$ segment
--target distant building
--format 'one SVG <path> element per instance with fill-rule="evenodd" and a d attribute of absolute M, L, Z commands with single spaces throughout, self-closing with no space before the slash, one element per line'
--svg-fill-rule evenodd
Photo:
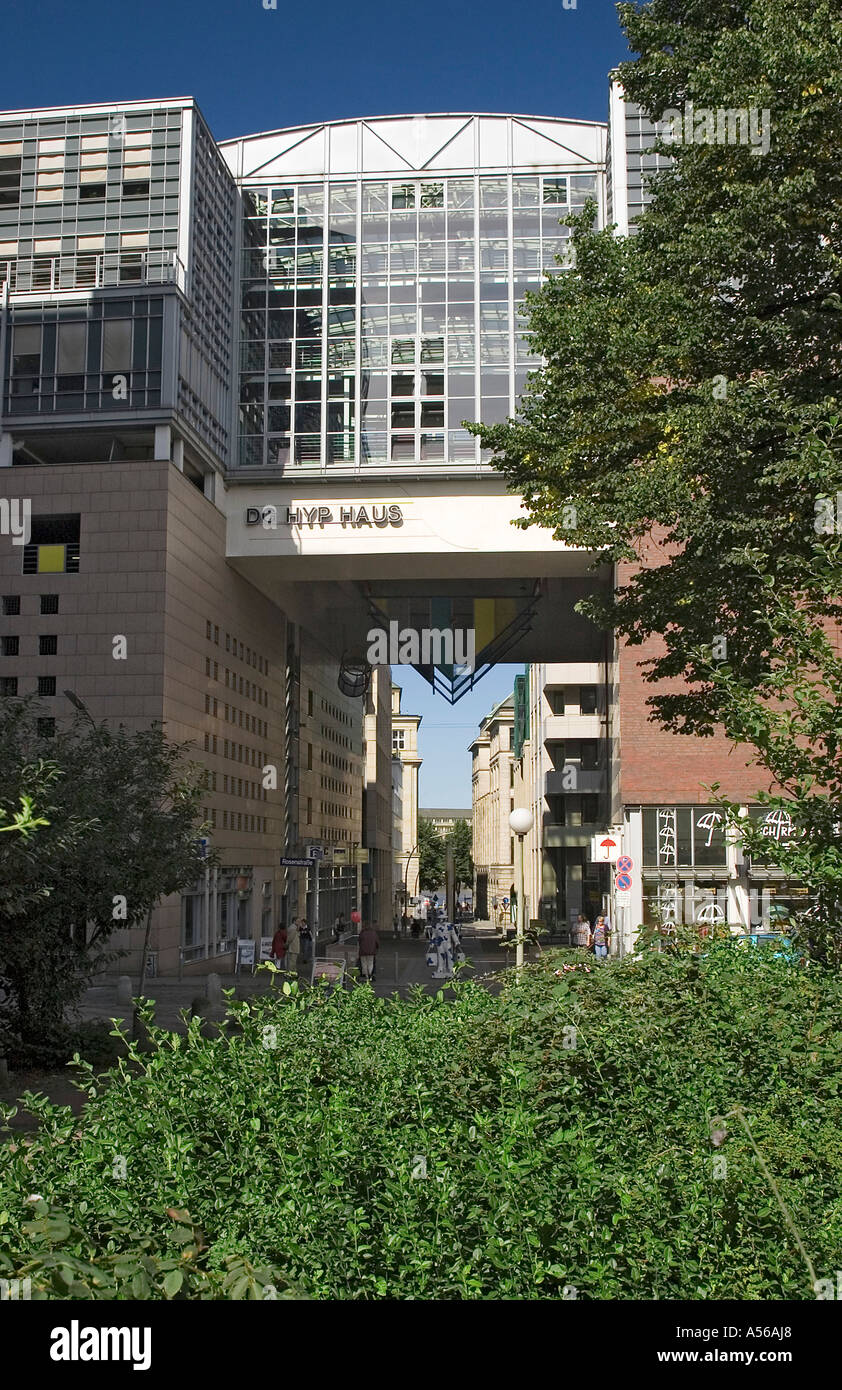
<path fill-rule="evenodd" d="M 392 685 L 392 755 L 399 758 L 402 766 L 402 781 L 401 800 L 402 804 L 401 863 L 408 896 L 416 894 L 419 888 L 418 823 L 419 773 L 422 760 L 418 751 L 418 731 L 422 717 L 403 713 L 401 709 L 401 687 Z"/>
<path fill-rule="evenodd" d="M 444 839 L 452 832 L 458 822 L 464 821 L 471 825 L 473 813 L 472 808 L 460 809 L 434 808 L 421 808 L 419 812 L 419 819 L 431 822 L 438 834 Z"/>
<path fill-rule="evenodd" d="M 472 754 L 472 786 L 473 856 L 475 867 L 474 910 L 478 918 L 496 920 L 502 911 L 502 898 L 510 898 L 514 877 L 514 849 L 509 817 L 514 804 L 512 798 L 512 734 L 514 722 L 513 696 L 508 696 L 497 704 L 481 723 L 479 735 L 470 746 Z"/>

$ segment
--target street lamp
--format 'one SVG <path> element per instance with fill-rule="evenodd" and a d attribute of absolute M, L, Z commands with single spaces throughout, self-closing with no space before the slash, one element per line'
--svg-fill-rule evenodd
<path fill-rule="evenodd" d="M 517 808 L 510 813 L 509 821 L 512 832 L 518 837 L 519 845 L 516 886 L 517 900 L 516 970 L 519 977 L 524 961 L 525 910 L 524 895 L 524 838 L 532 829 L 534 822 L 532 812 L 525 808 Z"/>
<path fill-rule="evenodd" d="M 403 915 L 408 916 L 407 908 L 408 904 L 408 874 L 412 858 L 419 846 L 420 842 L 407 853 L 407 862 L 405 867 L 404 882 L 403 907 Z"/>

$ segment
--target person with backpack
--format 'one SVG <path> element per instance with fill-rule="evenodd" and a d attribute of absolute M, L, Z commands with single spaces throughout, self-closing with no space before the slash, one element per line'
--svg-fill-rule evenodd
<path fill-rule="evenodd" d="M 604 915 L 600 914 L 596 919 L 591 936 L 591 944 L 595 957 L 599 960 L 607 958 L 610 941 L 609 925 Z"/>

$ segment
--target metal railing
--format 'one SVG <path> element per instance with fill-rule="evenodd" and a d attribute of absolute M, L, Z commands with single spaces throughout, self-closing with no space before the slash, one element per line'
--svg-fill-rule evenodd
<path fill-rule="evenodd" d="M 63 255 L 23 257 L 0 260 L 0 284 L 7 280 L 11 293 L 48 293 L 81 288 L 103 288 L 128 284 L 171 284 L 184 285 L 184 267 L 174 250 L 141 250 L 133 251 L 82 253 Z"/>

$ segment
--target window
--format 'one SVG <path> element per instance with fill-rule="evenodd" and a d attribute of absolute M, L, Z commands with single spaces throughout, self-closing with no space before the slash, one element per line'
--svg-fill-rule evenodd
<path fill-rule="evenodd" d="M 312 718 L 314 710 L 314 696 L 312 690 L 308 690 L 308 700 L 307 702 L 308 716 Z"/>
<path fill-rule="evenodd" d="M 79 376 L 85 373 L 86 333 L 86 324 L 82 322 L 67 322 L 58 324 L 57 372 L 58 376 Z"/>
<path fill-rule="evenodd" d="M 415 188 L 413 184 L 405 184 L 392 186 L 392 210 L 407 210 L 414 209 L 415 205 Z"/>
<path fill-rule="evenodd" d="M 307 748 L 307 769 L 312 771 L 313 765 L 313 748 L 312 744 L 308 743 Z"/>
<path fill-rule="evenodd" d="M 581 740 L 581 767 L 583 771 L 596 770 L 599 766 L 599 743 L 595 740 Z"/>
<path fill-rule="evenodd" d="M 61 202 L 64 177 L 64 159 L 65 143 L 64 138 L 38 140 L 35 195 L 35 203 L 52 202 Z"/>
<path fill-rule="evenodd" d="M 433 183 L 431 184 L 422 184 L 420 204 L 421 208 L 440 208 L 444 206 L 444 193 L 443 184 L 439 183 Z"/>
<path fill-rule="evenodd" d="M 41 367 L 41 353 L 42 331 L 40 324 L 18 324 L 14 327 L 12 366 L 12 392 L 16 395 L 30 394 L 38 389 Z"/>
<path fill-rule="evenodd" d="M 3 616 L 14 616 L 20 614 L 20 597 L 17 595 L 3 596 L 2 605 Z"/>
<path fill-rule="evenodd" d="M 56 692 L 56 676 L 38 677 L 38 693 L 39 697 L 48 697 L 55 696 Z"/>
<path fill-rule="evenodd" d="M 40 597 L 40 610 L 41 614 L 57 614 L 59 611 L 59 596 L 56 594 L 42 594 Z"/>
<path fill-rule="evenodd" d="M 23 547 L 23 574 L 79 573 L 79 561 L 80 515 L 44 514 L 32 517 L 30 542 Z"/>
<path fill-rule="evenodd" d="M 563 716 L 565 713 L 565 695 L 563 690 L 553 690 L 548 693 L 548 700 L 550 705 L 551 711 L 554 716 Z"/>
<path fill-rule="evenodd" d="M 0 636 L 0 656 L 19 656 L 19 636 Z"/>
<path fill-rule="evenodd" d="M 55 718 L 51 717 L 43 717 L 37 719 L 37 733 L 39 737 L 50 738 L 55 735 Z"/>
<path fill-rule="evenodd" d="M 82 136 L 80 151 L 79 201 L 104 200 L 106 193 L 108 156 L 107 151 L 107 135 Z"/>
<path fill-rule="evenodd" d="M 307 801 L 307 807 L 306 820 L 307 824 L 312 824 L 312 798 L 308 796 Z"/>
<path fill-rule="evenodd" d="M 57 635 L 41 635 L 39 638 L 39 655 L 56 655 L 58 639 Z"/>
<path fill-rule="evenodd" d="M 592 686 L 580 686 L 579 697 L 580 713 L 584 715 L 591 715 L 596 713 L 597 701 L 597 694 L 596 687 Z"/>
<path fill-rule="evenodd" d="M 543 204 L 548 205 L 566 205 L 568 200 L 567 195 L 567 178 L 545 178 L 543 182 Z"/>
<path fill-rule="evenodd" d="M 0 144 L 0 207 L 13 207 L 18 205 L 20 200 L 21 160 L 22 147 L 20 143 L 5 142 Z"/>
<path fill-rule="evenodd" d="M 403 751 L 405 747 L 405 729 L 393 730 L 392 738 L 393 753 Z"/>
<path fill-rule="evenodd" d="M 132 320 L 127 319 L 106 319 L 103 323 L 102 352 L 102 373 L 126 372 L 130 370 L 132 363 Z"/>
<path fill-rule="evenodd" d="M 18 678 L 14 677 L 0 677 L 0 696 L 9 696 L 13 697 L 17 696 L 18 690 Z"/>

